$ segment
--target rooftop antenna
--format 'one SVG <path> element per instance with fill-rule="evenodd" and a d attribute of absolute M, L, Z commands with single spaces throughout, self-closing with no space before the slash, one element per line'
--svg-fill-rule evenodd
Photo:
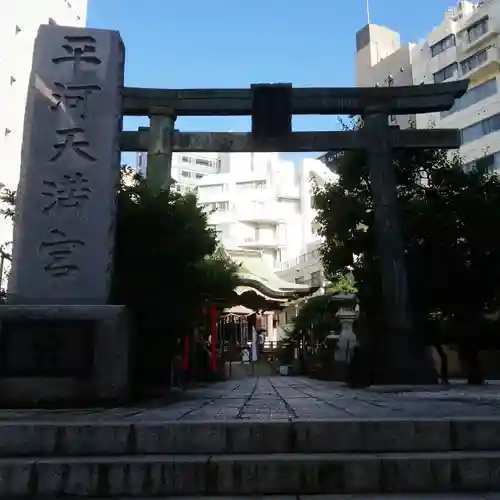
<path fill-rule="evenodd" d="M 366 0 L 366 11 L 367 19 L 367 23 L 370 24 L 370 15 L 369 0 Z"/>

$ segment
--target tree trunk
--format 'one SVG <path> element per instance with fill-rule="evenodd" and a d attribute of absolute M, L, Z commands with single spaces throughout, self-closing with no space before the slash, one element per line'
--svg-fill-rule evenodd
<path fill-rule="evenodd" d="M 461 363 L 464 365 L 467 376 L 467 383 L 473 385 L 480 385 L 484 383 L 484 376 L 479 356 L 479 350 L 476 342 L 472 339 L 468 339 L 460 345 L 459 352 Z"/>
<path fill-rule="evenodd" d="M 389 385 L 393 384 L 402 385 L 432 385 L 438 383 L 438 377 L 434 361 L 430 351 L 424 344 L 418 335 L 410 332 L 392 332 L 392 334 L 381 335 L 377 343 L 375 366 L 375 383 Z"/>
<path fill-rule="evenodd" d="M 440 371 L 441 384 L 449 384 L 448 361 L 448 357 L 446 353 L 441 344 L 433 344 L 440 358 L 440 364 L 441 362 Z"/>
<path fill-rule="evenodd" d="M 475 385 L 480 385 L 484 383 L 484 376 L 479 356 L 480 347 L 479 344 L 479 337 L 481 333 L 478 327 L 478 316 L 470 313 L 471 314 L 464 314 L 457 318 L 458 322 L 459 354 L 461 360 L 465 366 L 468 384 Z"/>

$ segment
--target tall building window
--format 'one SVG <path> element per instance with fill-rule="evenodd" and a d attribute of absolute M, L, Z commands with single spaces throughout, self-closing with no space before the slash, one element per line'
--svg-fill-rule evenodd
<path fill-rule="evenodd" d="M 461 134 L 462 136 L 462 144 L 468 143 L 500 130 L 500 114 L 497 114 L 485 119 L 462 130 Z"/>
<path fill-rule="evenodd" d="M 266 181 L 264 180 L 262 181 L 258 181 L 238 182 L 236 185 L 236 189 L 241 190 L 262 189 L 266 187 Z"/>
<path fill-rule="evenodd" d="M 197 165 L 208 166 L 212 166 L 212 161 L 210 160 L 205 159 L 201 158 L 197 158 L 195 161 L 195 162 Z"/>
<path fill-rule="evenodd" d="M 434 79 L 434 83 L 440 83 L 455 76 L 458 70 L 458 64 L 455 62 L 443 68 L 435 73 L 434 73 L 433 77 Z"/>
<path fill-rule="evenodd" d="M 321 286 L 322 284 L 322 275 L 321 271 L 315 271 L 311 273 L 310 284 L 312 286 Z"/>
<path fill-rule="evenodd" d="M 209 196 L 219 195 L 225 193 L 227 190 L 227 185 L 225 184 L 215 184 L 211 185 L 200 186 L 199 191 L 200 195 L 211 195 Z"/>
<path fill-rule="evenodd" d="M 488 51 L 490 47 L 483 49 L 460 63 L 461 67 L 462 74 L 464 75 L 468 73 L 487 61 L 488 57 Z"/>
<path fill-rule="evenodd" d="M 229 202 L 216 202 L 216 203 L 209 204 L 213 206 L 211 208 L 216 210 L 223 211 L 228 211 L 229 209 Z"/>
<path fill-rule="evenodd" d="M 454 34 L 450 34 L 430 47 L 431 53 L 431 57 L 434 57 L 448 49 L 456 45 L 456 39 Z"/>
<path fill-rule="evenodd" d="M 490 154 L 469 162 L 464 165 L 464 171 L 468 172 L 475 168 L 488 169 L 486 170 L 494 171 L 500 169 L 500 152 Z"/>
<path fill-rule="evenodd" d="M 498 92 L 497 79 L 495 77 L 487 81 L 470 89 L 460 98 L 456 100 L 452 108 L 447 111 L 441 112 L 441 118 L 444 118 L 452 114 L 463 110 L 483 100 L 493 96 Z"/>
<path fill-rule="evenodd" d="M 278 259 L 281 263 L 285 263 L 286 262 L 287 254 L 286 249 L 282 248 L 278 250 Z"/>
<path fill-rule="evenodd" d="M 488 32 L 488 18 L 484 18 L 473 25 L 467 29 L 467 36 L 469 43 L 471 43 L 478 39 L 482 36 Z"/>

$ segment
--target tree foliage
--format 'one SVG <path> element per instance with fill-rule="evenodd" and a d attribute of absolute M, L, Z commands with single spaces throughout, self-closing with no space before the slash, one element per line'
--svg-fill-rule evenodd
<path fill-rule="evenodd" d="M 500 177 L 480 167 L 465 172 L 458 156 L 449 156 L 445 151 L 426 149 L 422 150 L 395 150 L 394 161 L 397 183 L 397 191 L 409 279 L 411 303 L 416 323 L 422 325 L 431 319 L 440 318 L 452 322 L 454 326 L 477 323 L 484 312 L 498 309 L 500 276 L 500 234 L 494 229 L 500 225 Z M 324 241 L 321 251 L 324 266 L 328 274 L 345 273 L 351 269 L 358 288 L 361 310 L 368 319 L 367 323 L 374 331 L 380 324 L 383 310 L 378 251 L 374 223 L 374 214 L 365 152 L 347 152 L 336 159 L 337 183 L 315 188 L 315 202 L 319 211 L 318 220 Z"/>
<path fill-rule="evenodd" d="M 350 269 L 346 272 L 339 271 L 333 275 L 328 278 L 331 283 L 331 285 L 327 287 L 327 292 L 331 294 L 336 294 L 340 293 L 349 294 L 354 294 L 358 291 L 354 277 L 352 272 Z"/>
<path fill-rule="evenodd" d="M 193 320 L 194 314 L 205 301 L 228 300 L 237 284 L 236 266 L 215 253 L 217 246 L 216 233 L 207 227 L 207 215 L 198 205 L 194 194 L 183 195 L 170 191 L 152 192 L 140 176 L 131 176 L 130 171 L 124 171 L 118 197 L 118 212 L 116 236 L 116 246 L 112 298 L 115 303 L 124 303 L 138 311 L 155 311 L 155 316 L 167 320 L 172 327 L 187 328 Z"/>
<path fill-rule="evenodd" d="M 300 308 L 296 317 L 293 321 L 293 330 L 292 334 L 294 337 L 301 333 L 311 333 L 316 340 L 321 340 L 332 331 L 339 331 L 340 324 L 336 314 L 339 308 L 338 302 L 334 301 L 334 296 L 328 294 L 326 295 L 321 295 L 309 298 Z"/>
<path fill-rule="evenodd" d="M 2 187 L 0 191 L 0 214 L 6 218 L 13 219 L 15 214 L 15 195 L 16 195 L 15 191 L 5 187 Z"/>

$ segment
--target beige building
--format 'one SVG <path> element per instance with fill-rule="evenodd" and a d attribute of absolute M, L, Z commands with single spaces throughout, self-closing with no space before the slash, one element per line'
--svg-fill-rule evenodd
<path fill-rule="evenodd" d="M 382 86 L 415 85 L 446 82 L 466 78 L 470 80 L 469 90 L 455 105 L 451 111 L 413 116 L 392 116 L 391 123 L 406 127 L 413 121 L 420 129 L 430 125 L 442 128 L 457 128 L 462 130 L 462 145 L 460 152 L 466 162 L 472 164 L 480 159 L 493 168 L 500 169 L 500 0 L 486 0 L 479 2 L 460 1 L 446 12 L 440 25 L 432 29 L 425 39 L 417 43 L 401 44 L 400 34 L 386 27 L 370 24 L 359 31 L 356 36 L 356 86 Z"/>

